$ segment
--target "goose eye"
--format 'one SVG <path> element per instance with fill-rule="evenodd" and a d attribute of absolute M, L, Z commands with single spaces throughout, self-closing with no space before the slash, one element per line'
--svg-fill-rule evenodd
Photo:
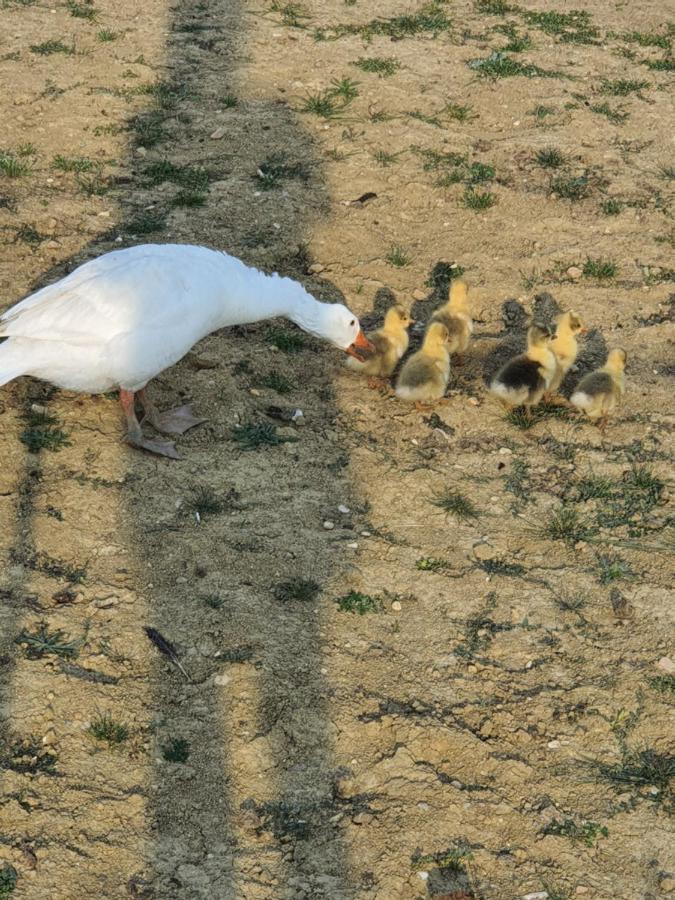
<path fill-rule="evenodd" d="M 355 321 L 353 318 L 350 323 L 350 326 L 354 326 L 355 325 Z"/>

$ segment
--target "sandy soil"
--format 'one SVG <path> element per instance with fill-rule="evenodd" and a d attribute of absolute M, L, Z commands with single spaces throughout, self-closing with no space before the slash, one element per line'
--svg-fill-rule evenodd
<path fill-rule="evenodd" d="M 55 6 L 6 0 L 1 5 L 0 309 L 106 249 L 147 240 L 205 243 L 298 278 L 320 298 L 345 299 L 366 322 L 378 322 L 393 293 L 424 323 L 460 266 L 471 283 L 477 325 L 465 366 L 454 369 L 447 399 L 431 413 L 414 411 L 344 371 L 335 352 L 309 340 L 293 352 L 277 348 L 268 324 L 213 335 L 152 386 L 160 406 L 188 399 L 210 422 L 179 440 L 186 460 L 176 463 L 137 454 L 121 442 L 121 418 L 115 397 L 76 397 L 24 379 L 0 390 L 0 897 L 63 900 L 86 898 L 378 898 L 655 898 L 675 892 L 673 837 L 672 506 L 672 126 L 669 35 L 662 4 L 575 3 L 591 16 L 574 30 L 530 13 L 556 11 L 555 4 L 437 3 L 412 20 L 420 8 L 406 2 L 204 3 L 73 3 Z M 526 311 L 551 315 L 554 303 L 580 311 L 589 327 L 575 379 L 617 345 L 629 351 L 629 396 L 605 437 L 575 416 L 547 416 L 525 431 L 506 421 L 485 395 L 484 378 L 522 341 Z M 269 405 L 303 409 L 305 427 L 279 426 L 278 435 L 297 439 L 246 451 L 233 438 L 233 426 L 266 421 Z M 469 66 L 507 45 L 527 74 L 494 79 Z M 176 645 L 190 683 L 149 642 L 143 626 L 153 626 Z M 48 409 L 53 449 L 33 445 L 36 405 Z M 294 599 L 280 586 L 297 577 L 318 583 L 318 595 Z M 560 508 L 572 511 L 564 541 L 545 536 Z M 372 58 L 395 59 L 387 78 L 354 64 Z M 463 495 L 462 517 L 433 502 L 452 490 Z M 43 624 L 62 652 L 25 642 Z M 614 262 L 612 277 L 594 278 L 588 259 Z M 548 147 L 564 154 L 556 170 L 536 159 Z M 496 202 L 480 211 L 465 205 L 486 192 Z M 363 615 L 344 609 L 360 599 L 371 611 Z"/>

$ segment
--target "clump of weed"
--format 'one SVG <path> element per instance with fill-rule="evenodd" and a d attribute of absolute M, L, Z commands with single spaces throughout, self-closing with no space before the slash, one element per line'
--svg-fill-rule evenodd
<path fill-rule="evenodd" d="M 622 124 L 629 118 L 629 113 L 622 110 L 611 107 L 607 102 L 599 103 L 590 106 L 591 111 L 605 116 L 614 124 Z"/>
<path fill-rule="evenodd" d="M 400 61 L 393 57 L 361 57 L 352 64 L 356 66 L 365 72 L 375 74 L 382 78 L 393 76 L 400 67 Z"/>
<path fill-rule="evenodd" d="M 363 615 L 380 611 L 382 604 L 379 598 L 356 591 L 351 591 L 336 600 L 338 607 L 341 611 L 354 614 Z"/>
<path fill-rule="evenodd" d="M 607 827 L 591 821 L 585 821 L 578 825 L 573 818 L 566 818 L 560 821 L 556 819 L 552 819 L 542 830 L 542 834 L 549 835 L 563 836 L 569 838 L 573 844 L 583 843 L 586 847 L 593 847 L 600 837 L 607 837 L 609 833 Z"/>
<path fill-rule="evenodd" d="M 188 497 L 185 503 L 185 508 L 189 511 L 199 515 L 201 517 L 205 515 L 216 514 L 222 513 L 229 508 L 229 502 L 216 493 L 214 489 L 206 485 L 197 485 L 192 488 Z"/>
<path fill-rule="evenodd" d="M 416 561 L 415 566 L 417 570 L 424 571 L 440 572 L 451 568 L 451 563 L 447 560 L 441 558 L 431 557 L 422 557 Z"/>
<path fill-rule="evenodd" d="M 296 353 L 305 348 L 306 342 L 303 334 L 298 330 L 293 330 L 283 327 L 273 326 L 268 328 L 265 334 L 266 341 L 286 353 Z"/>
<path fill-rule="evenodd" d="M 544 105 L 538 105 L 533 109 L 531 113 L 538 122 L 544 121 L 548 116 L 552 115 L 556 111 L 551 107 Z"/>
<path fill-rule="evenodd" d="M 664 71 L 671 72 L 675 71 L 675 61 L 671 58 L 667 57 L 659 60 L 643 60 L 644 64 L 650 69 L 654 71 Z"/>
<path fill-rule="evenodd" d="M 84 2 L 77 2 L 77 0 L 67 0 L 66 6 L 72 17 L 84 19 L 90 21 L 94 21 L 97 16 L 97 12 L 93 5 L 92 0 L 84 0 Z"/>
<path fill-rule="evenodd" d="M 30 51 L 37 55 L 51 55 L 59 53 L 66 55 L 73 55 L 75 51 L 73 48 L 68 46 L 59 40 L 49 40 L 38 44 L 30 46 Z"/>
<path fill-rule="evenodd" d="M 620 36 L 622 40 L 631 43 L 635 43 L 645 47 L 658 47 L 665 50 L 669 50 L 671 46 L 671 38 L 669 34 L 658 34 L 654 33 L 633 31 Z"/>
<path fill-rule="evenodd" d="M 373 157 L 377 163 L 383 167 L 390 167 L 402 153 L 392 153 L 382 150 L 378 150 L 373 153 Z"/>
<path fill-rule="evenodd" d="M 565 164 L 566 158 L 562 152 L 555 148 L 546 148 L 537 152 L 536 157 L 537 163 L 544 168 L 559 168 Z"/>
<path fill-rule="evenodd" d="M 613 278 L 617 274 L 618 268 L 617 264 L 610 260 L 587 258 L 582 269 L 584 276 L 595 278 L 599 280 L 605 280 Z"/>
<path fill-rule="evenodd" d="M 618 580 L 628 580 L 636 577 L 636 574 L 628 562 L 615 555 L 597 555 L 598 569 L 598 579 L 601 584 L 605 585 L 610 584 Z"/>
<path fill-rule="evenodd" d="M 17 152 L 5 150 L 0 150 L 0 173 L 9 178 L 14 178 L 23 177 L 31 174 L 32 170 L 30 163 Z"/>
<path fill-rule="evenodd" d="M 309 603 L 314 601 L 318 595 L 321 589 L 319 583 L 312 579 L 295 578 L 276 584 L 273 591 L 275 599 L 282 602 L 297 601 L 305 602 Z"/>
<path fill-rule="evenodd" d="M 616 96 L 626 96 L 632 93 L 637 93 L 651 86 L 647 81 L 621 79 L 613 80 L 603 79 L 599 90 L 601 94 Z"/>
<path fill-rule="evenodd" d="M 424 870 L 434 866 L 440 869 L 457 872 L 464 871 L 466 862 L 470 861 L 472 858 L 470 847 L 462 842 L 457 842 L 456 846 L 431 854 L 423 854 L 416 852 L 411 858 L 411 864 L 414 871 Z M 487 2 L 495 2 L 495 0 L 487 0 Z"/>
<path fill-rule="evenodd" d="M 278 0 L 273 0 L 270 8 L 272 11 L 280 13 L 282 24 L 288 27 L 299 28 L 306 28 L 304 22 L 310 18 L 308 9 L 302 3 L 292 2 L 283 3 Z"/>
<path fill-rule="evenodd" d="M 137 116 L 132 123 L 135 134 L 135 142 L 140 145 L 146 148 L 151 148 L 161 141 L 164 137 L 163 125 L 165 117 L 161 111 L 153 110 L 147 113 Z"/>
<path fill-rule="evenodd" d="M 26 656 L 30 659 L 39 659 L 46 655 L 51 654 L 66 658 L 76 658 L 84 643 L 84 639 L 70 640 L 63 630 L 50 630 L 47 624 L 43 622 L 37 625 L 34 631 L 23 630 L 16 638 L 16 643 L 22 647 Z"/>
<path fill-rule="evenodd" d="M 119 36 L 119 33 L 109 29 L 102 29 L 97 32 L 97 41 L 104 43 L 116 41 Z"/>
<path fill-rule="evenodd" d="M 594 760 L 591 764 L 592 769 L 597 775 L 617 789 L 623 791 L 628 786 L 637 788 L 644 787 L 655 787 L 661 794 L 669 789 L 671 780 L 675 777 L 675 754 L 661 753 L 652 748 L 646 748 L 639 750 L 632 750 L 625 748 L 623 752 L 621 762 L 612 764 Z"/>
<path fill-rule="evenodd" d="M 615 198 L 609 198 L 602 203 L 601 209 L 604 215 L 611 216 L 618 215 L 623 208 L 623 203 L 619 200 Z"/>
<path fill-rule="evenodd" d="M 565 612 L 571 612 L 580 615 L 582 609 L 584 609 L 588 602 L 587 596 L 580 593 L 572 593 L 564 591 L 554 597 L 554 604 L 561 610 Z"/>
<path fill-rule="evenodd" d="M 493 193 L 489 192 L 484 192 L 478 191 L 472 188 L 470 188 L 465 191 L 463 198 L 463 202 L 466 207 L 475 211 L 482 211 L 492 207 L 496 204 L 497 199 Z"/>
<path fill-rule="evenodd" d="M 497 575 L 507 577 L 518 577 L 526 573 L 526 568 L 517 563 L 509 563 L 503 558 L 495 557 L 497 558 L 480 559 L 476 560 L 476 565 L 490 576 Z"/>
<path fill-rule="evenodd" d="M 290 436 L 282 436 L 278 434 L 275 426 L 267 422 L 262 422 L 258 423 L 251 423 L 235 427 L 232 431 L 232 437 L 240 446 L 244 450 L 254 450 L 264 446 L 276 446 L 283 443 L 296 442 L 297 438 Z"/>
<path fill-rule="evenodd" d="M 219 609 L 223 607 L 225 603 L 225 598 L 218 594 L 209 594 L 203 595 L 200 598 L 205 605 L 212 609 Z"/>
<path fill-rule="evenodd" d="M 461 122 L 465 122 L 472 117 L 472 107 L 469 105 L 451 104 L 446 105 L 444 111 L 450 119 Z"/>
<path fill-rule="evenodd" d="M 404 248 L 399 245 L 392 245 L 387 253 L 385 260 L 391 265 L 397 267 L 404 267 L 408 265 L 410 261 L 410 259 Z"/>
<path fill-rule="evenodd" d="M 675 675 L 669 674 L 655 676 L 646 680 L 651 688 L 661 693 L 668 693 L 675 694 Z"/>
<path fill-rule="evenodd" d="M 526 11 L 524 15 L 526 21 L 548 34 L 555 36 L 563 43 L 592 44 L 597 43 L 601 32 L 591 24 L 591 15 L 586 11 L 573 10 L 568 13 L 553 11 L 542 12 Z"/>
<path fill-rule="evenodd" d="M 317 40 L 336 39 L 349 35 L 359 35 L 367 42 L 371 41 L 374 36 L 383 36 L 398 40 L 424 34 L 428 34 L 434 37 L 443 32 L 450 31 L 452 26 L 441 5 L 441 0 L 433 0 L 423 6 L 415 13 L 398 15 L 390 18 L 378 18 L 361 25 L 356 24 L 340 25 L 330 29 L 321 29 L 314 35 Z"/>
<path fill-rule="evenodd" d="M 502 16 L 510 12 L 516 11 L 517 7 L 512 6 L 505 1 L 507 0 L 475 0 L 474 4 L 477 11 L 485 14 Z"/>
<path fill-rule="evenodd" d="M 447 513 L 454 515 L 459 521 L 467 521 L 479 517 L 479 512 L 472 501 L 457 491 L 452 489 L 447 489 L 436 495 L 432 500 L 433 505 L 442 509 Z"/>
<path fill-rule="evenodd" d="M 289 179 L 299 179 L 305 181 L 309 178 L 309 172 L 306 165 L 302 162 L 292 163 L 287 162 L 286 153 L 275 153 L 259 164 L 256 171 L 256 180 L 262 191 L 268 191 L 280 187 L 283 181 Z"/>
<path fill-rule="evenodd" d="M 359 94 L 357 83 L 348 78 L 338 80 L 334 79 L 331 87 L 319 93 L 307 97 L 301 111 L 312 113 L 322 118 L 329 119 L 342 115 L 346 109 Z"/>
<path fill-rule="evenodd" d="M 592 531 L 590 524 L 582 518 L 576 509 L 570 506 L 563 506 L 557 510 L 552 512 L 549 519 L 543 525 L 541 530 L 544 536 L 552 540 L 558 540 L 573 545 L 580 541 L 588 539 Z"/>
<path fill-rule="evenodd" d="M 464 626 L 464 642 L 455 648 L 455 654 L 466 659 L 472 659 L 476 653 L 487 648 L 497 632 L 507 630 L 511 626 L 498 625 L 490 615 L 496 607 L 497 599 L 496 593 L 492 592 L 487 595 L 484 607 L 475 615 L 468 618 Z"/>
<path fill-rule="evenodd" d="M 524 63 L 510 56 L 502 51 L 492 51 L 487 58 L 477 58 L 469 61 L 467 65 L 481 76 L 495 79 L 519 76 L 526 77 L 558 77 L 560 73 L 549 70 L 544 70 L 533 64 Z"/>
<path fill-rule="evenodd" d="M 116 721 L 109 712 L 105 712 L 96 716 L 92 721 L 88 730 L 89 734 L 98 741 L 104 741 L 111 745 L 117 745 L 126 741 L 130 733 L 129 728 L 125 723 Z"/>
<path fill-rule="evenodd" d="M 573 176 L 564 174 L 556 177 L 551 181 L 550 188 L 551 192 L 561 199 L 566 199 L 572 201 L 579 201 L 588 197 L 591 191 L 591 182 L 589 176 L 585 174 L 578 176 Z"/>
<path fill-rule="evenodd" d="M 6 862 L 0 866 L 0 898 L 6 898 L 15 890 L 18 878 L 18 874 L 15 868 L 10 863 Z"/>
<path fill-rule="evenodd" d="M 125 231 L 133 235 L 144 235 L 154 233 L 163 230 L 166 226 L 166 220 L 161 212 L 153 210 L 147 211 L 140 211 L 130 219 L 128 221 L 125 226 Z"/>
<path fill-rule="evenodd" d="M 68 157 L 61 155 L 56 155 L 52 161 L 52 168 L 64 172 L 73 172 L 77 173 L 88 172 L 95 168 L 95 163 L 90 159 L 86 157 Z"/>
<path fill-rule="evenodd" d="M 190 754 L 188 741 L 182 738 L 172 738 L 167 745 L 162 748 L 162 756 L 166 761 L 174 763 L 186 763 Z"/>
<path fill-rule="evenodd" d="M 37 230 L 35 227 L 25 222 L 17 231 L 15 236 L 17 241 L 22 241 L 25 243 L 34 245 L 39 243 L 45 238 Z"/>
<path fill-rule="evenodd" d="M 528 463 L 521 459 L 514 459 L 510 469 L 504 477 L 504 484 L 506 491 L 513 495 L 514 500 L 511 506 L 511 511 L 516 514 L 526 505 L 532 501 L 532 490 L 530 480 Z"/>
<path fill-rule="evenodd" d="M 171 201 L 171 205 L 178 208 L 196 208 L 204 206 L 208 200 L 208 196 L 201 191 L 189 189 L 182 189 L 175 194 Z"/>
<path fill-rule="evenodd" d="M 261 379 L 260 383 L 264 386 L 273 390 L 280 394 L 287 394 L 291 392 L 294 386 L 293 382 L 285 376 L 275 371 L 271 371 Z"/>
<path fill-rule="evenodd" d="M 514 426 L 522 430 L 529 430 L 538 422 L 552 418 L 564 420 L 569 419 L 571 414 L 568 408 L 559 404 L 543 401 L 536 406 L 528 409 L 524 407 L 517 407 L 507 412 L 504 417 L 505 421 Z"/>

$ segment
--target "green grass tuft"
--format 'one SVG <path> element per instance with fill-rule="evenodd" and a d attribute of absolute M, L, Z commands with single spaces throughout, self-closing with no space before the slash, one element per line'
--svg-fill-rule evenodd
<path fill-rule="evenodd" d="M 444 111 L 450 119 L 461 122 L 464 122 L 473 117 L 472 107 L 469 105 L 449 104 L 445 107 Z"/>
<path fill-rule="evenodd" d="M 52 161 L 52 168 L 60 171 L 67 172 L 84 173 L 92 171 L 96 165 L 93 160 L 86 157 L 66 157 L 62 155 L 56 155 Z"/>
<path fill-rule="evenodd" d="M 591 531 L 590 525 L 580 515 L 576 509 L 564 506 L 551 513 L 549 520 L 543 525 L 542 532 L 544 536 L 552 540 L 559 540 L 571 545 L 588 538 Z"/>
<path fill-rule="evenodd" d="M 214 489 L 206 485 L 197 485 L 192 488 L 188 497 L 185 503 L 185 508 L 190 512 L 199 514 L 200 517 L 205 515 L 214 514 L 219 514 L 225 511 L 229 508 L 228 502 L 216 493 Z"/>
<path fill-rule="evenodd" d="M 392 245 L 385 258 L 390 265 L 397 267 L 405 267 L 410 263 L 410 259 L 405 250 L 399 245 Z"/>
<path fill-rule="evenodd" d="M 363 615 L 380 611 L 382 607 L 381 601 L 379 599 L 363 593 L 354 591 L 350 591 L 349 593 L 337 599 L 338 608 L 342 611 L 354 614 Z"/>
<path fill-rule="evenodd" d="M 39 55 L 51 55 L 59 53 L 66 55 L 73 55 L 75 51 L 73 48 L 68 46 L 59 40 L 49 40 L 38 44 L 29 46 L 32 53 Z"/>
<path fill-rule="evenodd" d="M 507 14 L 507 13 L 516 11 L 517 7 L 511 5 L 506 2 L 506 0 L 475 0 L 474 4 L 477 11 L 485 14 L 502 16 Z"/>
<path fill-rule="evenodd" d="M 262 386 L 269 388 L 280 394 L 288 394 L 293 390 L 294 384 L 289 378 L 275 371 L 271 371 L 261 379 Z"/>
<path fill-rule="evenodd" d="M 536 157 L 537 163 L 544 168 L 559 168 L 565 164 L 566 158 L 562 152 L 555 148 L 546 148 L 537 152 Z"/>
<path fill-rule="evenodd" d="M 37 625 L 34 631 L 23 630 L 16 638 L 16 643 L 23 646 L 25 655 L 30 659 L 39 659 L 46 655 L 51 654 L 70 659 L 77 657 L 85 639 L 69 640 L 64 631 L 59 629 L 52 631 L 44 622 Z"/>
<path fill-rule="evenodd" d="M 671 780 L 675 777 L 675 755 L 658 752 L 650 747 L 640 750 L 625 750 L 621 762 L 613 764 L 596 761 L 592 763 L 592 768 L 601 778 L 609 783 L 616 789 L 622 791 L 629 787 L 655 787 L 661 794 L 669 789 Z"/>
<path fill-rule="evenodd" d="M 313 602 L 317 597 L 321 589 L 320 584 L 312 579 L 296 578 L 287 581 L 278 583 L 274 588 L 274 593 L 275 599 L 284 602 L 295 601 L 308 602 Z"/>
<path fill-rule="evenodd" d="M 636 574 L 630 564 L 616 555 L 598 555 L 597 559 L 598 563 L 598 579 L 601 585 L 607 585 L 619 580 L 629 580 L 635 578 Z"/>
<path fill-rule="evenodd" d="M 46 412 L 38 412 L 28 411 L 24 417 L 26 426 L 20 435 L 20 440 L 32 454 L 44 449 L 53 452 L 58 452 L 64 447 L 71 445 L 68 434 L 56 426 L 57 420 L 56 416 Z"/>
<path fill-rule="evenodd" d="M 497 575 L 507 577 L 519 577 L 526 573 L 526 568 L 517 563 L 510 563 L 502 558 L 493 558 L 489 559 L 478 559 L 475 564 L 489 575 Z"/>
<path fill-rule="evenodd" d="M 613 80 L 603 79 L 599 90 L 601 94 L 616 96 L 627 96 L 632 93 L 637 93 L 651 86 L 648 81 L 619 79 Z"/>
<path fill-rule="evenodd" d="M 218 594 L 208 594 L 204 595 L 201 595 L 200 599 L 205 605 L 212 609 L 219 609 L 223 607 L 226 601 L 225 598 Z"/>
<path fill-rule="evenodd" d="M 599 280 L 605 280 L 613 278 L 617 274 L 618 268 L 617 264 L 612 261 L 599 258 L 596 259 L 588 258 L 584 264 L 582 271 L 584 276 L 595 278 Z"/>
<path fill-rule="evenodd" d="M 416 561 L 415 568 L 420 571 L 440 572 L 451 568 L 451 563 L 447 560 L 441 558 L 429 557 L 422 557 Z"/>
<path fill-rule="evenodd" d="M 186 763 L 190 754 L 188 741 L 182 738 L 172 738 L 167 745 L 162 748 L 162 755 L 165 761 L 175 763 Z"/>
<path fill-rule="evenodd" d="M 502 51 L 493 51 L 484 59 L 477 58 L 469 61 L 467 65 L 481 76 L 495 79 L 520 76 L 525 77 L 559 77 L 560 73 L 548 70 L 544 70 L 533 64 L 523 63 L 509 56 Z"/>
<path fill-rule="evenodd" d="M 585 174 L 580 176 L 561 175 L 551 180 L 550 188 L 551 192 L 557 195 L 559 198 L 577 202 L 588 197 L 591 191 L 591 184 L 588 175 Z"/>
<path fill-rule="evenodd" d="M 541 12 L 531 11 L 524 12 L 524 17 L 526 21 L 545 32 L 558 38 L 564 43 L 591 44 L 597 43 L 600 36 L 599 30 L 591 24 L 591 15 L 586 11 L 573 10 L 567 13 L 552 11 Z"/>
<path fill-rule="evenodd" d="M 24 159 L 20 158 L 20 154 L 10 151 L 0 150 L 0 173 L 9 178 L 14 178 L 23 177 L 31 174 L 32 170 L 31 164 Z"/>
<path fill-rule="evenodd" d="M 432 500 L 433 505 L 444 510 L 445 512 L 454 515 L 459 521 L 467 521 L 477 518 L 480 514 L 478 510 L 470 500 L 456 490 L 451 489 L 447 489 L 436 495 Z"/>
<path fill-rule="evenodd" d="M 591 821 L 586 821 L 579 825 L 571 818 L 566 818 L 561 821 L 553 818 L 543 829 L 541 834 L 550 835 L 563 836 L 569 838 L 572 844 L 582 843 L 588 847 L 593 847 L 597 842 L 600 837 L 607 837 L 609 833 L 608 828 Z"/>
<path fill-rule="evenodd" d="M 611 216 L 618 215 L 623 208 L 624 204 L 619 200 L 615 198 L 609 198 L 602 203 L 601 208 L 604 215 Z"/>
<path fill-rule="evenodd" d="M 591 111 L 605 116 L 614 124 L 622 124 L 629 118 L 629 113 L 619 109 L 613 108 L 606 102 L 589 106 Z"/>
<path fill-rule="evenodd" d="M 356 66 L 365 72 L 375 74 L 382 78 L 393 76 L 400 67 L 400 63 L 395 57 L 361 57 L 352 64 Z"/>
<path fill-rule="evenodd" d="M 98 41 L 103 43 L 112 42 L 118 39 L 120 35 L 119 32 L 113 31 L 109 29 L 102 29 L 98 31 L 96 36 Z"/>
<path fill-rule="evenodd" d="M 468 188 L 464 193 L 463 200 L 464 206 L 475 211 L 481 211 L 486 210 L 492 207 L 497 203 L 497 199 L 493 193 L 477 191 L 472 188 Z"/>
<path fill-rule="evenodd" d="M 664 674 L 647 679 L 647 682 L 651 688 L 661 693 L 668 693 L 675 694 L 675 675 L 668 674 Z"/>
<path fill-rule="evenodd" d="M 118 745 L 126 741 L 130 733 L 129 727 L 125 723 L 119 722 L 113 719 L 110 713 L 106 712 L 98 715 L 91 723 L 88 730 L 89 734 L 98 741 L 104 741 L 111 745 Z"/>
<path fill-rule="evenodd" d="M 297 353 L 304 349 L 306 345 L 305 336 L 298 330 L 293 330 L 279 326 L 272 326 L 267 329 L 265 336 L 266 341 L 286 353 Z"/>
<path fill-rule="evenodd" d="M 275 426 L 267 422 L 251 423 L 235 427 L 232 431 L 232 437 L 240 446 L 244 450 L 253 450 L 263 446 L 276 446 L 283 443 L 296 442 L 298 438 L 280 436 Z"/>
<path fill-rule="evenodd" d="M 91 22 L 95 20 L 97 16 L 97 12 L 93 5 L 92 0 L 84 0 L 84 2 L 77 2 L 77 0 L 67 0 L 66 5 L 67 9 L 73 17 L 87 20 Z"/>
<path fill-rule="evenodd" d="M 15 890 L 18 878 L 18 874 L 15 868 L 8 862 L 4 862 L 0 867 L 0 898 L 6 898 Z"/>

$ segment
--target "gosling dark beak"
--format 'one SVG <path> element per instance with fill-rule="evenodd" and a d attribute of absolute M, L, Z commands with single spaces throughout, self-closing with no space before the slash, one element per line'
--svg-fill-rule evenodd
<path fill-rule="evenodd" d="M 375 348 L 365 336 L 362 330 L 360 330 L 354 342 L 346 349 L 346 353 L 360 361 L 363 362 L 375 353 Z"/>

